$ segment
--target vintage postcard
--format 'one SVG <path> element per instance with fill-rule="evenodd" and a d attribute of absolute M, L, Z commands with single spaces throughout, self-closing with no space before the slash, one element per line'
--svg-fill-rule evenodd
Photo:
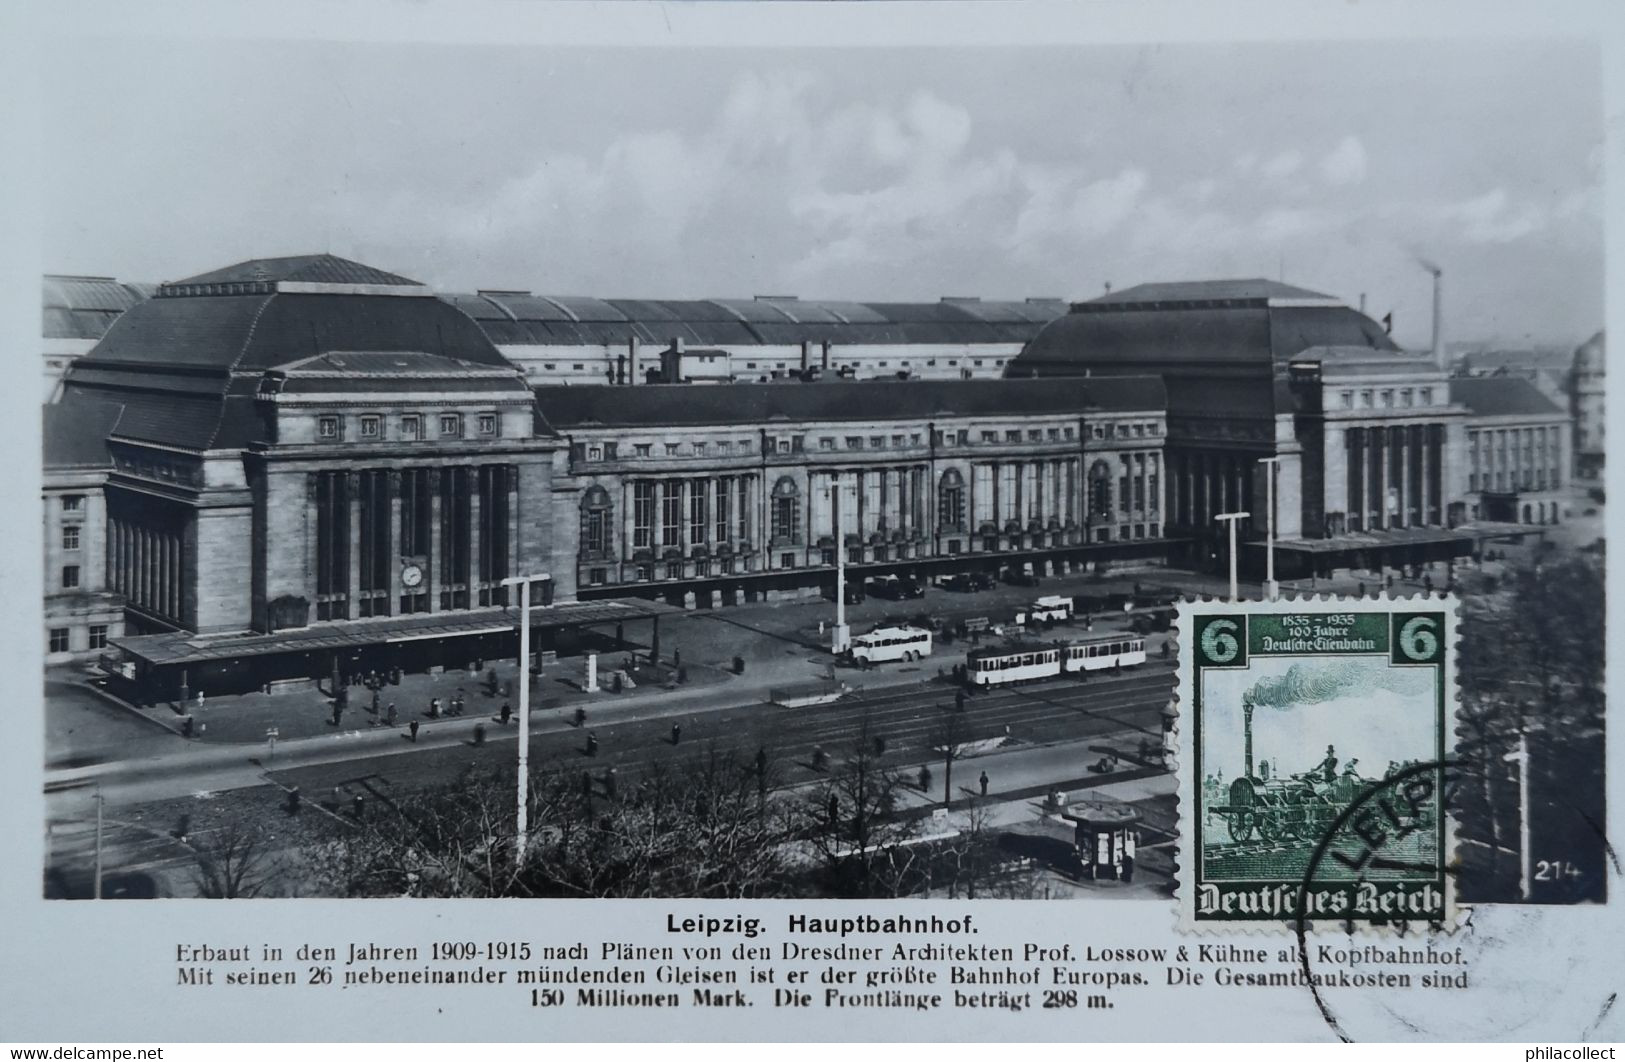
<path fill-rule="evenodd" d="M 1455 733 L 1454 599 L 1440 597 L 1347 599 L 1322 597 L 1269 602 L 1204 602 L 1181 609 L 1180 735 L 1182 915 L 1191 924 L 1445 923 L 1450 915 L 1453 891 L 1445 798 Z"/>

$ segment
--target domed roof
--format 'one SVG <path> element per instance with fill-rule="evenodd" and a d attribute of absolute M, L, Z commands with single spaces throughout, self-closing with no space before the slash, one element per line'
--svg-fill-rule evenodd
<path fill-rule="evenodd" d="M 1573 370 L 1576 375 L 1601 375 L 1605 373 L 1606 354 L 1605 349 L 1605 333 L 1600 331 L 1576 348 L 1573 363 Z"/>
<path fill-rule="evenodd" d="M 1145 284 L 1073 305 L 1070 313 L 1046 325 L 1005 369 L 1008 377 L 1166 373 L 1171 411 L 1206 408 L 1218 399 L 1235 413 L 1264 414 L 1291 407 L 1286 385 L 1287 365 L 1294 356 L 1312 347 L 1360 348 L 1393 353 L 1399 350 L 1378 323 L 1329 295 L 1261 279 Z"/>
<path fill-rule="evenodd" d="M 260 431 L 252 402 L 265 370 L 331 353 L 359 351 L 414 355 L 517 372 L 472 319 L 416 282 L 346 260 L 323 255 L 250 261 L 161 287 L 157 294 L 123 312 L 89 353 L 72 364 L 64 380 L 64 396 L 98 397 L 126 405 L 115 434 L 128 438 L 188 449 L 229 448 L 248 444 Z"/>

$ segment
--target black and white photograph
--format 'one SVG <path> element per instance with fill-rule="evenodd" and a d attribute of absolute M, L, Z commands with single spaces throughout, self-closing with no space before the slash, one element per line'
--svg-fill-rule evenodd
<path fill-rule="evenodd" d="M 108 35 L 84 25 L 41 67 L 41 359 L 13 384 L 41 401 L 45 898 L 1006 898 L 1169 902 L 1176 888 L 1175 613 L 1182 600 L 1387 595 L 1459 602 L 1459 701 L 1447 794 L 1459 900 L 1567 904 L 1605 900 L 1603 95 L 1600 47 L 1579 38 L 918 47 L 625 48 Z M 1323 751 L 1279 749 L 1280 773 L 1316 771 Z"/>

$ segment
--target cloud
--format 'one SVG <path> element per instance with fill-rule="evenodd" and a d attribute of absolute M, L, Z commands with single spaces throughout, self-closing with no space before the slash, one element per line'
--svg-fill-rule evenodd
<path fill-rule="evenodd" d="M 1342 186 L 1358 184 L 1365 180 L 1367 169 L 1367 155 L 1363 144 L 1359 138 L 1349 134 L 1321 160 L 1320 169 L 1323 180 L 1329 185 Z"/>
<path fill-rule="evenodd" d="M 1289 149 L 1278 154 L 1261 165 L 1259 170 L 1265 177 L 1277 180 L 1283 180 L 1293 175 L 1301 168 L 1304 160 L 1302 154 L 1295 149 Z"/>

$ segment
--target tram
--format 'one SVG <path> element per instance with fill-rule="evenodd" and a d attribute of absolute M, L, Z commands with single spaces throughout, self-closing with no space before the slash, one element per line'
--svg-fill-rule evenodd
<path fill-rule="evenodd" d="M 1142 636 L 1126 632 L 1114 632 L 1085 637 L 1070 642 L 1044 645 L 1018 643 L 975 650 L 967 655 L 966 676 L 973 686 L 1004 686 L 1043 680 L 1070 673 L 1136 666 L 1145 662 L 1145 642 Z"/>

